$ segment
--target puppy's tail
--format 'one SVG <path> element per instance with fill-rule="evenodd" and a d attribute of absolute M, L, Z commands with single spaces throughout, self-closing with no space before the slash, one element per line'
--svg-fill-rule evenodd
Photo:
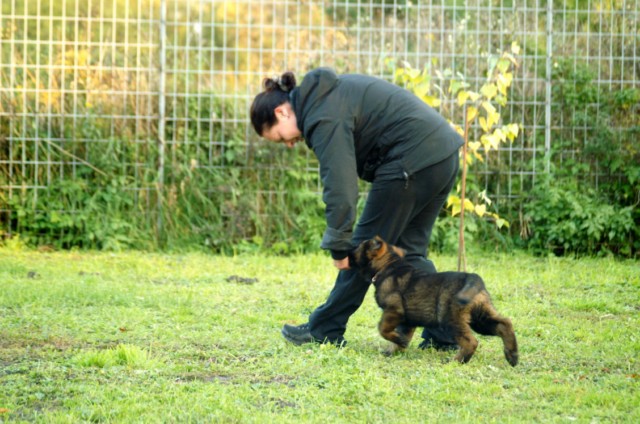
<path fill-rule="evenodd" d="M 485 286 L 483 280 L 479 275 L 475 274 L 467 274 L 465 280 L 465 284 L 461 290 L 456 294 L 455 298 L 457 302 L 461 305 L 465 305 L 472 301 L 474 297 L 480 293 L 480 292 L 485 290 Z"/>

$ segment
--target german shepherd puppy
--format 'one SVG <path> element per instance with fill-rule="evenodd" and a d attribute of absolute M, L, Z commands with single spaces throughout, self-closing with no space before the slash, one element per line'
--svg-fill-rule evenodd
<path fill-rule="evenodd" d="M 362 274 L 374 284 L 376 301 L 383 311 L 379 326 L 381 336 L 393 343 L 388 353 L 391 354 L 398 350 L 404 350 L 409 344 L 417 326 L 445 330 L 451 334 L 459 347 L 455 360 L 464 363 L 469 362 L 479 343 L 470 330 L 485 335 L 497 335 L 503 339 L 505 359 L 514 367 L 518 362 L 518 351 L 516 337 L 510 320 L 498 314 L 491 302 L 490 297 L 480 276 L 476 274 L 453 272 L 426 274 L 416 269 L 404 259 L 404 250 L 388 244 L 382 238 L 377 237 L 361 243 L 352 254 L 352 261 Z"/>

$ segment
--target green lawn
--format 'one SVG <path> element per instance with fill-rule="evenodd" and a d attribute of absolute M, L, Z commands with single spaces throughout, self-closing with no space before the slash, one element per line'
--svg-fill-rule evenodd
<path fill-rule="evenodd" d="M 327 256 L 269 257 L 249 256 L 223 257 L 200 254 L 98 253 L 75 252 L 43 253 L 0 248 L 0 422 L 279 422 L 357 423 L 366 422 L 640 422 L 640 262 L 605 259 L 581 259 L 533 258 L 524 254 L 484 256 L 469 254 L 468 270 L 482 274 L 499 312 L 513 320 L 520 347 L 520 364 L 513 368 L 504 360 L 500 338 L 480 337 L 480 347 L 469 364 L 450 363 L 453 353 L 419 350 L 415 339 L 405 353 L 389 358 L 380 354 L 385 345 L 375 329 L 380 314 L 370 291 L 361 309 L 353 316 L 346 334 L 349 345 L 343 349 L 322 345 L 294 346 L 283 341 L 279 330 L 284 323 L 303 323 L 310 311 L 324 301 L 336 276 Z M 454 270 L 456 258 L 437 255 L 433 259 L 440 270 Z M 232 276 L 259 280 L 250 284 Z"/>

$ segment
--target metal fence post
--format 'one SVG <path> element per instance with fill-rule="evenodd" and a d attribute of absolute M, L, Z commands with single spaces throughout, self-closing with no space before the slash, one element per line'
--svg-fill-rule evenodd
<path fill-rule="evenodd" d="M 546 39 L 546 70 L 545 93 L 545 169 L 545 173 L 550 173 L 551 137 L 551 122 L 552 83 L 553 39 L 552 41 L 553 27 L 553 0 L 548 0 L 547 5 Z"/>
<path fill-rule="evenodd" d="M 158 244 L 162 247 L 164 243 L 163 230 L 163 209 L 164 187 L 165 146 L 165 127 L 166 115 L 165 107 L 166 54 L 166 0 L 161 0 L 159 46 L 159 85 L 158 94 L 159 98 L 158 107 L 158 132 L 157 137 L 158 147 L 157 190 L 157 226 L 156 231 Z"/>

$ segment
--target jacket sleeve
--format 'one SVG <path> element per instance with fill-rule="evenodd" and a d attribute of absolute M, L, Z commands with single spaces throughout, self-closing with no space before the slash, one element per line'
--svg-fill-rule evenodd
<path fill-rule="evenodd" d="M 326 206 L 325 211 L 327 226 L 322 239 L 321 248 L 330 250 L 334 259 L 344 259 L 352 248 L 351 242 L 353 226 L 356 220 L 358 192 L 358 179 L 352 126 L 344 120 L 324 119 L 315 124 L 308 135 L 311 146 L 319 161 L 321 178 L 323 185 L 323 200 Z"/>

